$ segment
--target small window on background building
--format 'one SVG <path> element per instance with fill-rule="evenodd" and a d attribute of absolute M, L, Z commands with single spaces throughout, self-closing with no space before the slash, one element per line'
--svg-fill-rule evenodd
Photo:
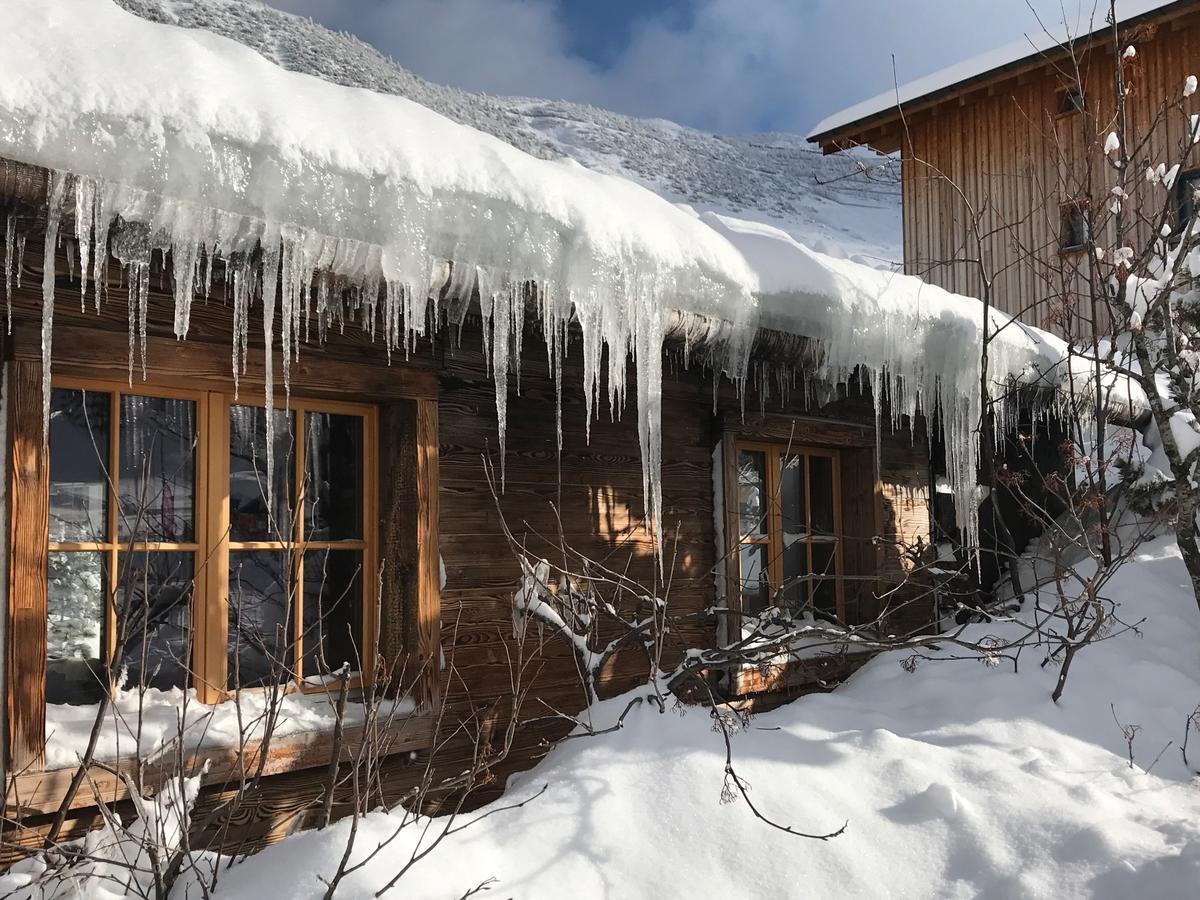
<path fill-rule="evenodd" d="M 1083 91 L 1078 87 L 1071 87 L 1059 92 L 1057 111 L 1059 115 L 1069 115 L 1085 111 L 1086 106 Z"/>
<path fill-rule="evenodd" d="M 1200 169 L 1194 169 L 1180 174 L 1176 182 L 1177 202 L 1177 216 L 1176 233 L 1182 234 L 1186 225 L 1190 222 L 1195 223 L 1200 212 Z M 1200 233 L 1200 225 L 1192 224 L 1193 235 Z"/>
<path fill-rule="evenodd" d="M 1085 249 L 1090 239 L 1090 228 L 1087 203 L 1082 201 L 1073 201 L 1060 206 L 1060 250 L 1065 253 Z"/>

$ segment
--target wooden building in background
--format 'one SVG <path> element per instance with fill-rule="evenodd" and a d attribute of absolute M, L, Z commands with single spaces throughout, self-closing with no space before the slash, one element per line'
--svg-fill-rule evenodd
<path fill-rule="evenodd" d="M 1089 221 L 1096 221 L 1109 202 L 1115 176 L 1102 151 L 1114 124 L 1116 67 L 1121 65 L 1128 86 L 1128 134 L 1148 139 L 1130 151 L 1139 178 L 1144 164 L 1177 158 L 1189 130 L 1188 114 L 1200 113 L 1200 93 L 1189 98 L 1184 115 L 1170 115 L 1152 130 L 1162 104 L 1181 97 L 1187 76 L 1200 74 L 1200 4 L 1194 0 L 1134 0 L 1116 3 L 1120 21 L 1115 29 L 1104 22 L 1108 2 L 1097 4 L 1094 22 L 1084 18 L 1072 34 L 1047 34 L 1032 20 L 1026 39 L 882 94 L 825 119 L 809 136 L 829 154 L 860 145 L 901 159 L 904 270 L 962 295 L 984 298 L 984 275 L 993 282 L 992 304 L 1031 324 L 1078 337 L 1090 337 L 1090 313 L 1079 301 L 1085 291 L 1071 282 L 1079 276 L 1080 251 Z M 1200 154 L 1193 148 L 1173 183 L 1175 210 L 1169 225 L 1176 228 L 1194 212 L 1194 192 L 1200 185 Z M 1139 217 L 1124 243 L 1145 246 L 1157 208 Z M 1015 14 L 1032 16 L 1022 7 Z"/>

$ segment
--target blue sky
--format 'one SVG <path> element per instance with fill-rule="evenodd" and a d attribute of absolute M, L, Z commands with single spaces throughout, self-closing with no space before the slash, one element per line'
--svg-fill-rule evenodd
<path fill-rule="evenodd" d="M 329 26 L 354 33 L 428 80 L 474 90 L 586 102 L 633 115 L 668 118 L 704 130 L 735 133 L 775 130 L 806 132 L 827 114 L 893 87 L 893 59 L 901 83 L 1041 30 L 1027 0 L 268 0 L 272 5 L 309 16 Z M 1061 21 L 1063 5 L 1089 20 L 1097 0 L 1030 0 L 1047 21 Z"/>

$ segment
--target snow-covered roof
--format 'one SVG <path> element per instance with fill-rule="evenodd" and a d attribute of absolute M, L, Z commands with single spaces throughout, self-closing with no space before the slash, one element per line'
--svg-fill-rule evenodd
<path fill-rule="evenodd" d="M 455 123 L 405 98 L 335 85 L 308 75 L 286 71 L 246 47 L 203 31 L 150 23 L 103 0 L 4 0 L 5 27 L 0 30 L 0 156 L 102 179 L 195 205 L 370 243 L 386 249 L 418 235 L 432 253 L 451 260 L 463 244 L 471 244 L 476 261 L 513 275 L 554 276 L 555 282 L 580 277 L 591 284 L 635 270 L 654 270 L 668 299 L 740 303 L 754 286 L 752 274 L 728 244 L 649 191 L 626 180 L 594 173 L 573 162 L 536 159 L 499 140 Z M 479 246 L 484 221 L 494 242 Z"/>
<path fill-rule="evenodd" d="M 570 162 L 541 160 L 407 100 L 285 71 L 245 46 L 210 33 L 147 22 L 104 0 L 4 0 L 7 21 L 0 33 L 0 156 L 51 170 L 46 247 L 53 247 L 64 204 L 73 213 L 85 291 L 89 259 L 100 260 L 108 248 L 127 268 L 143 304 L 152 251 L 172 252 L 177 335 L 186 337 L 191 302 L 208 285 L 198 281 L 199 260 L 222 260 L 234 284 L 235 348 L 244 344 L 251 306 L 258 306 L 266 345 L 281 346 L 284 381 L 305 320 L 343 321 L 344 303 L 390 350 L 410 348 L 427 323 L 427 299 L 449 284 L 459 299 L 477 289 L 490 340 L 502 459 L 509 374 L 519 353 L 526 301 L 520 286 L 533 281 L 552 367 L 561 363 L 568 324 L 583 332 L 584 392 L 591 420 L 604 383 L 612 406 L 625 402 L 627 361 L 635 361 L 637 416 L 649 518 L 660 521 L 662 347 L 671 310 L 699 315 L 727 352 L 725 370 L 740 382 L 756 325 L 816 339 L 826 379 L 843 382 L 860 365 L 870 369 L 878 398 L 886 391 L 895 415 L 940 409 L 963 521 L 973 517 L 983 305 L 910 278 L 811 251 L 777 228 L 674 206 L 641 186 Z M 1063 346 L 1045 334 L 993 313 L 987 329 L 996 334 L 990 354 L 996 384 L 1040 380 L 1063 358 Z M 52 257 L 45 280 L 43 363 L 50 370 L 54 288 Z M 266 404 L 272 405 L 272 353 L 266 359 Z M 261 250 L 263 278 L 256 278 L 255 250 Z M 277 303 L 283 332 L 275 336 Z M 111 223 L 124 223 L 108 242 Z"/>
<path fill-rule="evenodd" d="M 942 91 L 953 89 L 967 82 L 1051 51 L 1071 40 L 1089 36 L 1104 26 L 1103 18 L 1108 8 L 1107 2 L 1096 5 L 1080 4 L 1078 17 L 1072 22 L 1046 23 L 1047 28 L 1029 32 L 1021 39 L 978 55 L 887 91 L 828 116 L 810 130 L 810 141 Z M 1116 7 L 1119 20 L 1125 22 L 1178 4 L 1182 0 L 1117 0 Z"/>

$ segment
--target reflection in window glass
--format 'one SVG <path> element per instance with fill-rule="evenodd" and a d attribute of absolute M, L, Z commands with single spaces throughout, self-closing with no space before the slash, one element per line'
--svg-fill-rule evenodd
<path fill-rule="evenodd" d="M 91 391 L 54 389 L 51 398 L 49 438 L 50 462 L 49 535 L 51 542 L 103 542 L 107 536 L 107 461 L 109 450 L 109 426 L 110 394 Z"/>
<path fill-rule="evenodd" d="M 227 657 L 229 690 L 287 682 L 292 672 L 293 628 L 288 551 L 234 551 L 230 553 Z"/>
<path fill-rule="evenodd" d="M 194 555 L 187 552 L 136 551 L 120 555 L 117 586 L 118 604 L 129 603 L 123 616 L 117 615 L 117 639 L 124 644 L 119 650 L 119 666 L 126 687 L 142 686 L 163 690 L 186 687 L 189 682 L 191 654 L 191 625 L 190 606 L 194 585 Z"/>
<path fill-rule="evenodd" d="M 306 444 L 305 537 L 309 540 L 330 541 L 362 538 L 362 417 L 309 411 L 305 421 Z"/>
<path fill-rule="evenodd" d="M 273 410 L 274 438 L 273 482 L 269 492 L 267 483 L 266 412 L 262 407 L 230 406 L 230 539 L 236 541 L 283 541 L 291 538 L 291 515 L 290 508 L 294 482 L 292 413 L 279 409 Z M 273 507 L 268 514 L 268 495 Z"/>
<path fill-rule="evenodd" d="M 813 590 L 813 607 L 818 612 L 835 619 L 837 614 L 836 587 L 836 579 L 832 578 L 814 579 Z M 837 574 L 835 555 L 837 545 L 833 542 L 816 542 L 811 545 L 813 573 L 833 576 Z"/>
<path fill-rule="evenodd" d="M 785 534 L 783 554 L 783 573 L 784 585 L 782 594 L 785 606 L 793 613 L 798 613 L 808 605 L 809 581 L 807 577 L 812 571 L 809 564 L 809 544 L 797 540 L 789 543 Z"/>
<path fill-rule="evenodd" d="M 737 473 L 738 479 L 738 512 L 742 537 L 756 537 L 765 535 L 766 468 L 764 454 L 758 451 L 739 450 L 738 455 Z"/>
<path fill-rule="evenodd" d="M 106 689 L 104 626 L 107 585 L 103 553 L 94 552 L 51 552 L 49 556 L 48 583 L 46 702 L 50 704 L 91 704 L 99 701 Z"/>
<path fill-rule="evenodd" d="M 744 612 L 750 615 L 757 615 L 766 609 L 769 603 L 770 593 L 767 563 L 767 546 L 759 544 L 742 544 L 739 549 L 739 556 L 742 591 L 742 607 Z"/>
<path fill-rule="evenodd" d="M 809 470 L 809 486 L 811 493 L 811 526 L 814 533 L 820 535 L 832 535 L 834 531 L 834 495 L 832 458 L 823 456 L 812 456 L 808 458 Z"/>
<path fill-rule="evenodd" d="M 780 494 L 783 540 L 786 548 L 790 538 L 794 539 L 802 537 L 807 533 L 805 477 L 805 457 L 794 455 L 780 458 Z"/>
<path fill-rule="evenodd" d="M 191 542 L 194 538 L 195 450 L 196 446 L 195 401 L 168 398 L 122 395 L 120 405 L 120 539 L 165 542 Z"/>
<path fill-rule="evenodd" d="M 337 672 L 344 663 L 349 663 L 350 671 L 358 671 L 363 650 L 362 644 L 361 553 L 354 551 L 320 549 L 307 551 L 304 558 L 304 622 L 303 627 L 304 677 L 327 676 Z"/>

